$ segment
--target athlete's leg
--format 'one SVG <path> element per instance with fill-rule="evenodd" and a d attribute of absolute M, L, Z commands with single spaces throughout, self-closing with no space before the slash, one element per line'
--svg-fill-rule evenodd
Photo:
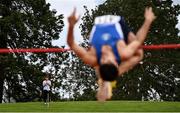
<path fill-rule="evenodd" d="M 130 32 L 128 35 L 128 44 L 135 40 L 137 40 L 137 38 L 134 33 Z"/>
<path fill-rule="evenodd" d="M 122 62 L 119 66 L 119 76 L 122 76 L 122 74 L 130 70 L 131 69 L 140 62 L 143 58 L 143 56 L 144 54 L 142 49 L 138 49 L 134 55 L 135 56 L 133 56 L 130 58 Z"/>

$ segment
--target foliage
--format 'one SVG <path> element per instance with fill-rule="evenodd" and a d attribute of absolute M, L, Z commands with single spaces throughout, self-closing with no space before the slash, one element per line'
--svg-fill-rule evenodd
<path fill-rule="evenodd" d="M 64 15 L 56 15 L 56 11 L 49 9 L 50 5 L 44 0 L 0 0 L 0 10 L 2 18 L 0 18 L 0 37 L 1 39 L 0 44 L 0 48 L 13 48 L 11 49 L 20 48 L 47 48 L 54 47 L 52 44 L 52 40 L 59 39 L 59 32 L 61 32 L 64 24 L 62 20 Z M 24 53 L 14 53 L 10 54 L 0 54 L 0 65 L 1 69 L 0 74 L 0 103 L 3 95 L 8 96 L 4 98 L 12 98 L 16 101 L 29 101 L 41 96 L 40 93 L 42 86 L 41 86 L 44 75 L 41 70 L 44 70 L 52 74 L 52 78 L 54 78 L 56 72 L 59 68 L 59 66 L 62 62 L 68 55 L 61 53 L 46 53 L 42 54 Z"/>
<path fill-rule="evenodd" d="M 96 79 L 97 79 L 94 71 L 92 68 L 84 64 L 75 54 L 76 53 L 71 52 L 70 54 L 70 58 L 66 60 L 63 64 L 62 70 L 60 71 L 61 85 L 63 91 L 64 89 L 64 94 L 65 94 L 70 98 L 68 99 L 77 100 L 95 100 L 95 91 L 97 88 Z M 65 95 L 62 95 L 62 99 L 63 98 Z"/>

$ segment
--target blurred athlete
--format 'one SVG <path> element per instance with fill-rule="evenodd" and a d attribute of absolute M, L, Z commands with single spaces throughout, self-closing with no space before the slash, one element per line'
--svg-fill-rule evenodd
<path fill-rule="evenodd" d="M 75 25 L 79 19 L 75 16 L 76 14 L 76 9 L 74 9 L 73 13 L 69 16 L 68 20 L 69 24 L 67 39 L 67 42 L 69 46 L 77 55 L 80 58 L 87 64 L 95 68 L 98 76 L 99 81 L 98 79 L 99 89 L 97 95 L 97 99 L 100 101 L 104 101 L 111 98 L 112 94 L 112 91 L 111 82 L 116 80 L 118 76 L 123 76 L 121 75 L 131 69 L 142 60 L 143 56 L 143 50 L 139 47 L 143 44 L 150 27 L 155 18 L 156 18 L 153 12 L 151 7 L 145 9 L 145 13 L 144 14 L 145 20 L 143 24 L 136 34 L 136 35 L 128 29 L 127 25 L 126 25 L 123 17 L 119 16 L 110 15 L 106 15 L 98 17 L 95 18 L 94 25 L 91 32 L 90 37 L 90 42 L 91 46 L 89 50 L 87 50 L 79 46 L 74 40 L 73 30 Z"/>

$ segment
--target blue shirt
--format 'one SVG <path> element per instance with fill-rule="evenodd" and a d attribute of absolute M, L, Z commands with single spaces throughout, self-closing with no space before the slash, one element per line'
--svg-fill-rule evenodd
<path fill-rule="evenodd" d="M 93 27 L 92 32 L 91 30 L 90 41 L 91 45 L 96 49 L 96 54 L 98 59 L 98 63 L 100 64 L 101 54 L 101 50 L 103 45 L 107 45 L 111 46 L 112 49 L 118 63 L 119 64 L 121 63 L 121 59 L 119 54 L 118 53 L 117 46 L 117 42 L 120 40 L 124 40 L 127 44 L 127 38 L 128 34 L 130 31 L 127 27 L 125 23 L 124 18 L 119 16 L 105 15 L 106 16 L 97 17 L 95 20 L 95 25 Z"/>

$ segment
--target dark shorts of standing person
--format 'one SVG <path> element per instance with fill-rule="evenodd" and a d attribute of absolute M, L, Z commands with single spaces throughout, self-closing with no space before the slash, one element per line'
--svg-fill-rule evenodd
<path fill-rule="evenodd" d="M 44 90 L 43 91 L 43 99 L 45 103 L 49 102 L 50 101 L 50 97 L 49 99 L 50 95 L 50 91 Z"/>

